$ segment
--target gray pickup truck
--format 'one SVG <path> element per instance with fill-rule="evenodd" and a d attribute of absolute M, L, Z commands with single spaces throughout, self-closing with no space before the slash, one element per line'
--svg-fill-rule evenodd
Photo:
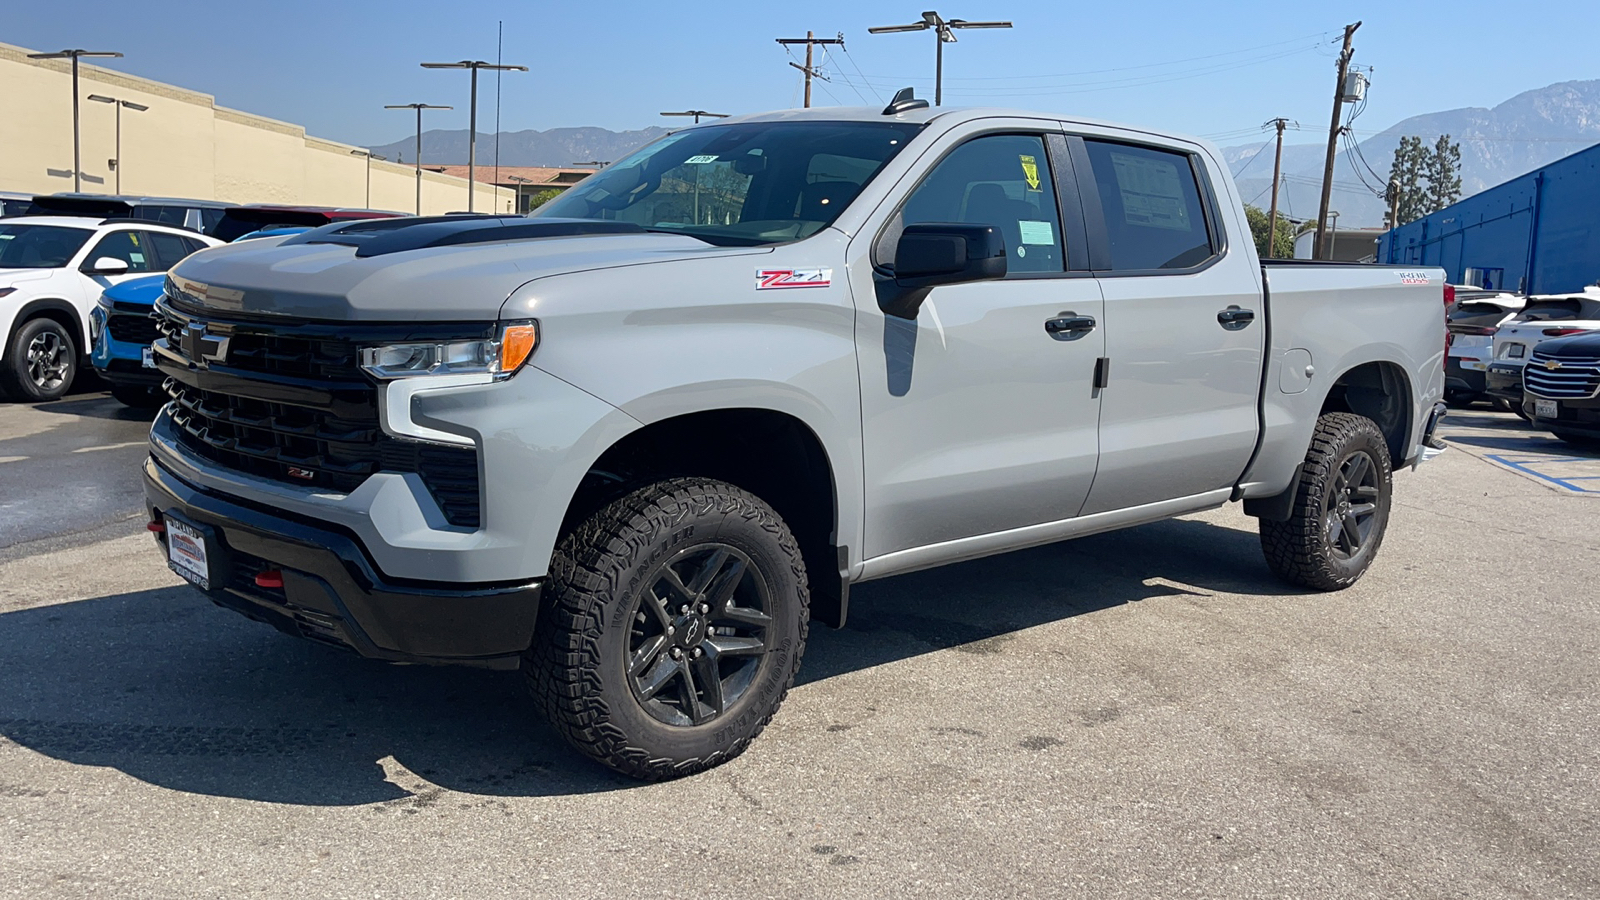
<path fill-rule="evenodd" d="M 843 626 L 851 584 L 1240 502 L 1258 520 L 1269 567 L 1291 583 L 1325 591 L 1352 585 L 1374 560 L 1390 513 L 1391 471 L 1428 457 L 1443 408 L 1444 275 L 1435 269 L 1258 262 L 1238 194 L 1215 149 L 1192 139 L 1096 122 L 996 109 L 934 109 L 903 95 L 886 109 L 797 109 L 688 128 L 657 141 L 573 187 L 533 216 L 374 220 L 204 251 L 175 267 L 156 310 L 163 336 L 153 349 L 172 399 L 154 421 L 144 478 L 151 525 L 172 568 L 219 604 L 294 634 L 382 660 L 520 667 L 552 724 L 583 753 L 634 777 L 663 778 L 702 770 L 739 754 L 778 710 L 799 666 L 810 620 Z"/>

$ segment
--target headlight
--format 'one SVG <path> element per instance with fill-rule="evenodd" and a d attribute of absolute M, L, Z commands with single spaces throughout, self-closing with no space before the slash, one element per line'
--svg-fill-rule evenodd
<path fill-rule="evenodd" d="M 434 375 L 490 374 L 497 379 L 509 377 L 522 367 L 535 349 L 538 337 L 537 322 L 520 322 L 501 325 L 496 338 L 439 342 L 415 342 L 363 348 L 361 352 L 361 367 L 374 377 L 385 380 Z"/>

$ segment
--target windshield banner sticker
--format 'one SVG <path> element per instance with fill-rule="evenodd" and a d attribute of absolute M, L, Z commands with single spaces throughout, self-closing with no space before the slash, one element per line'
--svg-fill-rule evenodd
<path fill-rule="evenodd" d="M 813 288 L 825 288 L 831 285 L 832 268 L 801 268 L 797 269 L 758 269 L 756 290 Z"/>
<path fill-rule="evenodd" d="M 1027 186 L 1028 191 L 1041 191 L 1041 180 L 1039 176 L 1037 163 L 1035 157 L 1030 155 L 1020 155 L 1019 157 Z"/>
<path fill-rule="evenodd" d="M 687 158 L 683 163 L 692 165 L 699 164 L 708 164 L 714 162 L 718 159 L 718 155 L 713 154 L 709 155 L 697 155 Z"/>

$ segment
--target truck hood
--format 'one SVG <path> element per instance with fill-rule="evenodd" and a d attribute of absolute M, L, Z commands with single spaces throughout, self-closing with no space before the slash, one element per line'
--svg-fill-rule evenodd
<path fill-rule="evenodd" d="M 571 272 L 699 258 L 751 253 L 751 248 L 716 247 L 686 236 L 654 233 L 586 235 L 419 249 L 370 257 L 358 257 L 356 247 L 341 244 L 291 243 L 265 239 L 210 249 L 187 258 L 171 271 L 171 281 L 186 302 L 222 312 L 290 316 L 302 319 L 368 321 L 480 321 L 497 319 L 501 307 L 515 289 L 535 279 Z"/>

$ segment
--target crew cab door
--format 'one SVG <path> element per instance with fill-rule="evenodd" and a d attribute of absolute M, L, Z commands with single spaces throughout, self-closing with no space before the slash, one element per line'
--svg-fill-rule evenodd
<path fill-rule="evenodd" d="M 865 502 L 863 559 L 1078 515 L 1095 473 L 1099 399 L 1092 380 L 1104 339 L 1100 290 L 1088 272 L 1079 201 L 1064 138 L 1041 127 L 1005 128 L 994 122 L 962 125 L 935 145 L 851 244 L 849 273 L 857 309 L 857 354 L 861 381 Z M 912 320 L 884 314 L 875 298 L 875 282 L 891 272 L 900 231 L 907 225 L 939 222 L 986 224 L 1000 229 L 1006 244 L 1008 275 L 1002 280 L 933 287 Z"/>
<path fill-rule="evenodd" d="M 1234 234 L 1220 212 L 1237 206 L 1230 197 L 1223 208 L 1198 147 L 1111 136 L 1086 135 L 1071 140 L 1083 200 L 1092 264 L 1105 301 L 1106 387 L 1100 402 L 1100 466 L 1083 514 L 1118 510 L 1230 488 L 1240 476 L 1254 450 L 1259 426 L 1257 405 L 1266 330 L 1260 275 L 1247 230 Z"/>

